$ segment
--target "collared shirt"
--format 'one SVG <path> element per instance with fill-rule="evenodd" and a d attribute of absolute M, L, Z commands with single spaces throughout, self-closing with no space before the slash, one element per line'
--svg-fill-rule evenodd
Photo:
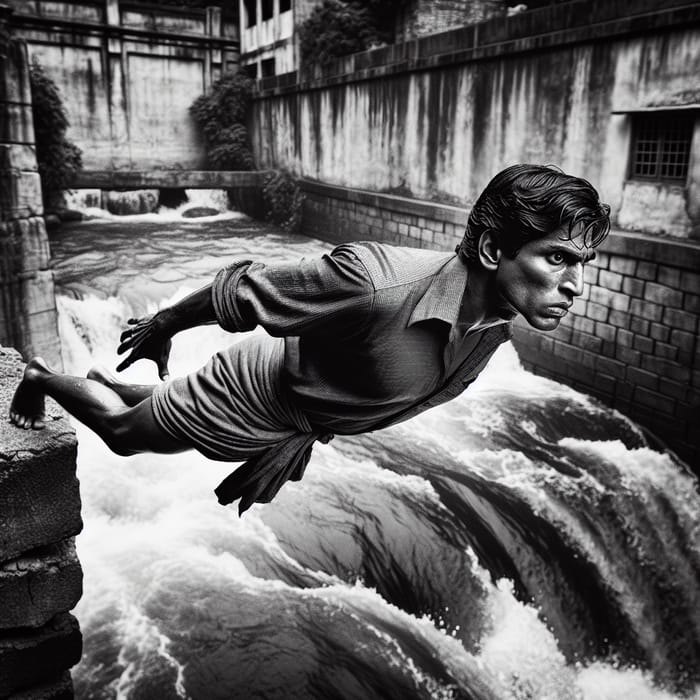
<path fill-rule="evenodd" d="M 462 334 L 458 329 L 458 320 L 467 281 L 467 268 L 455 254 L 392 246 L 370 242 L 342 244 L 323 257 L 272 265 L 244 260 L 220 272 L 213 285 L 212 298 L 219 324 L 229 331 L 247 331 L 260 325 L 271 335 L 285 338 L 283 381 L 291 399 L 309 421 L 309 428 L 342 434 L 360 433 L 390 425 L 457 396 L 477 377 L 499 344 L 511 338 L 510 324 L 506 323 Z"/>

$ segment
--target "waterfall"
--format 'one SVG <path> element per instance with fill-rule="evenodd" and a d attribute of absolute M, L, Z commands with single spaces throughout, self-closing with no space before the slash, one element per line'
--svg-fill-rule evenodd
<path fill-rule="evenodd" d="M 174 455 L 115 456 L 88 430 L 77 424 L 84 527 L 77 548 L 85 571 L 85 594 L 76 611 L 84 633 L 84 657 L 74 674 L 78 697 L 241 698 L 251 697 L 438 698 L 589 700 L 667 700 L 700 696 L 700 498 L 697 479 L 671 455 L 650 450 L 638 428 L 622 415 L 569 388 L 525 372 L 510 344 L 501 347 L 479 379 L 459 398 L 392 429 L 317 445 L 303 481 L 286 484 L 272 504 L 256 505 L 239 520 L 234 507 L 219 507 L 212 490 L 232 467 L 190 452 Z M 114 367 L 119 334 L 130 316 L 151 312 L 191 292 L 230 258 L 288 259 L 322 252 L 323 243 L 242 228 L 245 222 L 173 223 L 163 220 L 131 223 L 125 233 L 114 222 L 82 224 L 55 244 L 60 331 L 67 369 L 81 375 L 96 361 Z M 215 351 L 238 339 L 211 325 L 175 336 L 171 361 L 172 376 L 194 371 Z M 155 368 L 142 361 L 125 371 L 127 381 L 157 382 Z"/>

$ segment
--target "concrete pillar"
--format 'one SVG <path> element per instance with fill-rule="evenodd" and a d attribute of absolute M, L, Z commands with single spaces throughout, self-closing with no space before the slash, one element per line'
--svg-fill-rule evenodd
<path fill-rule="evenodd" d="M 62 368 L 58 336 L 53 274 L 49 267 L 49 247 L 43 214 L 41 182 L 36 160 L 27 46 L 23 41 L 6 38 L 0 48 L 0 344 L 16 347 L 26 357 L 40 353 L 55 368 Z M 11 9 L 0 4 L 0 37 L 11 37 Z"/>

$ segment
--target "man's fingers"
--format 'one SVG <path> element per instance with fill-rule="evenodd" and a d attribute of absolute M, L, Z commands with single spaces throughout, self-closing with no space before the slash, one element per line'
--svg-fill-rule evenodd
<path fill-rule="evenodd" d="M 117 366 L 116 371 L 120 372 L 122 371 L 132 364 L 132 362 L 131 357 L 127 358 L 123 361 Z"/>

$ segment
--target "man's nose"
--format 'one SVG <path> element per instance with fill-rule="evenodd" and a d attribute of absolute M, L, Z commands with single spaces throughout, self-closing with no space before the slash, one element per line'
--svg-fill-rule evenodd
<path fill-rule="evenodd" d="M 580 296 L 583 292 L 584 281 L 583 266 L 582 262 L 577 262 L 576 264 L 568 266 L 561 281 L 561 288 L 566 291 L 568 295 L 575 296 Z"/>

